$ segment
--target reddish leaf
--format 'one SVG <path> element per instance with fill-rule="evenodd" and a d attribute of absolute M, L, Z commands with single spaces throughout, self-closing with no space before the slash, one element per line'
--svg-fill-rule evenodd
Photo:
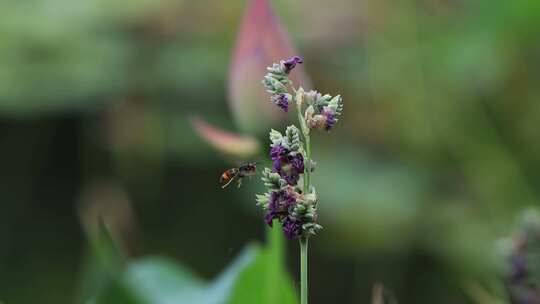
<path fill-rule="evenodd" d="M 266 71 L 266 67 L 280 60 L 297 54 L 286 31 L 273 11 L 267 0 L 250 0 L 238 35 L 231 65 L 229 79 L 230 105 L 234 116 L 240 128 L 245 131 L 253 133 L 265 131 L 270 127 L 285 119 L 286 115 L 269 101 L 269 97 L 261 83 Z M 309 87 L 308 79 L 301 65 L 291 73 L 291 77 L 295 84 L 300 84 L 305 87 Z"/>
<path fill-rule="evenodd" d="M 248 136 L 242 136 L 235 133 L 225 131 L 217 128 L 197 117 L 191 117 L 190 120 L 194 128 L 201 137 L 202 138 L 216 149 L 227 154 L 239 157 L 249 157 L 255 154 L 260 149 L 259 143 L 255 138 Z"/>

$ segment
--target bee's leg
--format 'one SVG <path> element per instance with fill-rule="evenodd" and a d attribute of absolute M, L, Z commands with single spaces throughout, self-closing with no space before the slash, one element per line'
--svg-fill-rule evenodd
<path fill-rule="evenodd" d="M 222 186 L 222 188 L 224 188 L 228 186 L 234 179 L 234 177 L 230 179 L 227 183 Z"/>
<path fill-rule="evenodd" d="M 242 178 L 238 178 L 237 183 L 237 187 L 240 188 L 242 184 Z"/>

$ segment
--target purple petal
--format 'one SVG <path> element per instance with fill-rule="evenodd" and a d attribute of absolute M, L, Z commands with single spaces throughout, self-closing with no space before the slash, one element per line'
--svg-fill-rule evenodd
<path fill-rule="evenodd" d="M 299 56 L 293 56 L 286 60 L 282 61 L 283 66 L 284 64 L 285 69 L 285 73 L 288 74 L 295 68 L 297 64 L 302 63 L 303 63 L 303 58 Z"/>
<path fill-rule="evenodd" d="M 290 218 L 286 218 L 283 223 L 283 231 L 285 235 L 286 235 L 288 239 L 292 240 L 298 237 L 300 232 L 300 228 L 299 224 L 295 221 L 291 220 Z"/>
<path fill-rule="evenodd" d="M 304 171 L 304 159 L 302 155 L 303 154 L 297 153 L 293 158 L 291 162 L 294 169 L 298 174 L 302 174 Z"/>
<path fill-rule="evenodd" d="M 273 219 L 275 218 L 274 214 L 270 212 L 271 213 L 267 213 L 264 217 L 264 220 L 265 222 L 269 227 L 273 227 Z"/>
<path fill-rule="evenodd" d="M 335 125 L 337 121 L 333 113 L 329 110 L 324 109 L 323 114 L 324 115 L 326 119 L 326 123 L 325 130 L 328 131 Z"/>
<path fill-rule="evenodd" d="M 279 211 L 279 203 L 280 197 L 279 193 L 275 192 L 272 192 L 268 207 L 271 213 L 275 214 L 276 213 Z"/>
<path fill-rule="evenodd" d="M 289 101 L 287 95 L 283 93 L 275 95 L 273 95 L 270 100 L 285 112 L 288 112 L 289 105 Z"/>
<path fill-rule="evenodd" d="M 270 154 L 272 160 L 277 160 L 289 153 L 288 149 L 280 145 L 273 147 L 272 148 Z"/>

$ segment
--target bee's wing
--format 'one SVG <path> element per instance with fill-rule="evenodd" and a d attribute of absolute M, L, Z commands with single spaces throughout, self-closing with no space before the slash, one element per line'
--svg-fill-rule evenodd
<path fill-rule="evenodd" d="M 231 177 L 228 182 L 226 182 L 223 186 L 222 184 L 222 188 L 224 188 L 228 186 L 236 177 L 238 175 L 235 175 Z"/>

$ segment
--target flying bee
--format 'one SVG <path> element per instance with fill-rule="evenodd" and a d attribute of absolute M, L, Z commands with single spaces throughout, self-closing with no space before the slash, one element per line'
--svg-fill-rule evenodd
<path fill-rule="evenodd" d="M 251 163 L 245 163 L 237 167 L 229 169 L 222 173 L 219 181 L 223 188 L 227 187 L 236 177 L 237 181 L 238 189 L 242 184 L 242 179 L 245 177 L 250 177 L 256 174 L 257 165 L 256 161 Z"/>

